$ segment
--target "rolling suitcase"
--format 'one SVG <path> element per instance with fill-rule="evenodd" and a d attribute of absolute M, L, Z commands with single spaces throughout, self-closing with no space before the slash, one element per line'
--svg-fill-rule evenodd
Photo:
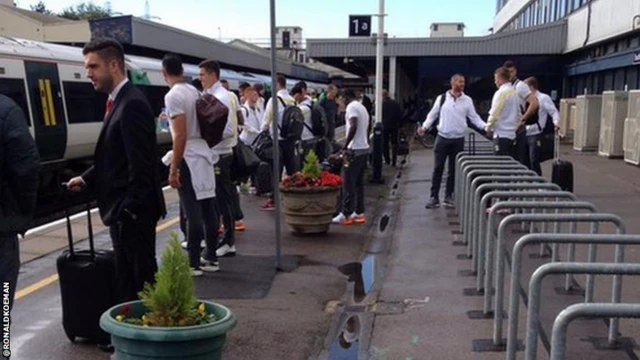
<path fill-rule="evenodd" d="M 559 137 L 556 132 L 555 137 L 554 159 L 552 163 L 552 182 L 560 186 L 563 191 L 573 192 L 573 166 L 571 162 L 567 160 L 560 159 L 559 154 Z"/>
<path fill-rule="evenodd" d="M 273 191 L 272 180 L 272 164 L 262 161 L 259 165 L 254 176 L 256 182 L 255 186 L 257 195 L 260 195 L 270 193 Z"/>
<path fill-rule="evenodd" d="M 112 251 L 104 250 L 95 250 L 94 245 L 91 221 L 90 207 L 87 205 L 89 250 L 75 251 L 69 212 L 65 210 L 69 249 L 63 251 L 57 259 L 57 270 L 60 284 L 62 308 L 62 324 L 65 332 L 70 341 L 74 342 L 76 337 L 84 338 L 101 345 L 110 344 L 110 336 L 99 327 L 99 319 L 103 312 L 107 310 L 116 303 L 115 292 L 115 277 L 114 256 Z"/>

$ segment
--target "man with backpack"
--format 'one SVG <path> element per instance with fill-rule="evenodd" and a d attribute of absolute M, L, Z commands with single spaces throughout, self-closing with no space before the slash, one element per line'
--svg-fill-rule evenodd
<path fill-rule="evenodd" d="M 529 86 L 531 92 L 538 100 L 539 105 L 538 116 L 538 120 L 536 124 L 526 125 L 526 131 L 529 154 L 529 159 L 530 169 L 536 172 L 538 175 L 542 176 L 540 162 L 548 159 L 541 159 L 541 151 L 543 135 L 548 134 L 555 134 L 555 130 L 558 129 L 559 113 L 550 96 L 538 90 L 538 80 L 534 77 L 529 77 L 523 81 Z M 550 116 L 552 121 L 548 121 Z"/>
<path fill-rule="evenodd" d="M 471 120 L 472 124 L 481 129 L 486 125 L 476 112 L 472 98 L 463 93 L 465 85 L 465 77 L 459 74 L 451 76 L 451 89 L 445 93 L 437 97 L 432 108 L 422 126 L 418 128 L 418 132 L 421 137 L 437 120 L 437 135 L 434 147 L 435 166 L 432 177 L 431 197 L 426 206 L 427 210 L 440 207 L 439 195 L 445 163 L 448 159 L 448 175 L 445 193 L 444 205 L 448 207 L 454 207 L 455 158 L 464 148 L 464 138 L 467 127 L 467 119 Z"/>
<path fill-rule="evenodd" d="M 294 98 L 290 96 L 286 86 L 286 78 L 282 75 L 278 75 L 276 81 L 277 101 L 275 105 L 270 97 L 266 106 L 262 123 L 262 131 L 268 130 L 275 142 L 274 135 L 272 129 L 272 124 L 275 120 L 278 128 L 278 140 L 280 159 L 279 164 L 278 179 L 281 177 L 283 168 L 286 168 L 287 174 L 291 176 L 299 169 L 298 155 L 296 150 L 297 144 L 300 140 L 303 127 L 303 122 L 304 116 L 301 110 L 296 106 L 296 102 Z M 275 210 L 273 195 L 262 207 L 263 210 Z M 273 106 L 278 106 L 278 115 L 277 119 L 273 119 Z M 276 182 L 273 186 L 279 186 Z"/>
<path fill-rule="evenodd" d="M 292 90 L 291 94 L 298 104 L 304 116 L 304 126 L 301 137 L 301 163 L 303 163 L 304 159 L 310 150 L 314 150 L 318 156 L 319 161 L 324 161 L 326 150 L 320 149 L 321 145 L 326 147 L 327 120 L 325 110 L 318 104 L 314 104 L 309 96 L 305 96 L 305 94 L 303 82 L 298 82 Z"/>

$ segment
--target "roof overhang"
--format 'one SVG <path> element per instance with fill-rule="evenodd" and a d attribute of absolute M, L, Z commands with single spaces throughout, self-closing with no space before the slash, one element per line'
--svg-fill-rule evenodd
<path fill-rule="evenodd" d="M 567 24 L 565 20 L 530 28 L 479 37 L 433 38 L 386 38 L 385 56 L 406 57 L 480 56 L 507 55 L 547 55 L 562 54 L 566 46 L 567 32 Z M 307 39 L 307 56 L 315 59 L 332 58 L 368 58 L 375 57 L 376 47 L 375 38 L 349 38 L 347 39 Z"/>
<path fill-rule="evenodd" d="M 271 70 L 271 60 L 269 56 L 250 51 L 206 37 L 154 22 L 131 16 L 123 16 L 89 21 L 92 36 L 108 36 L 114 38 L 122 43 L 137 46 L 181 54 L 203 59 L 213 58 L 222 64 L 246 69 L 246 71 L 255 70 L 267 73 Z M 301 66 L 288 61 L 277 60 L 276 68 L 278 72 L 283 73 L 291 77 L 322 82 L 329 81 L 326 73 Z"/>

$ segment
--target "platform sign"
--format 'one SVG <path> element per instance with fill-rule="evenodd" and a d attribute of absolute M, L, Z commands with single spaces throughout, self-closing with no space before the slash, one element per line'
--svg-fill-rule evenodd
<path fill-rule="evenodd" d="M 369 37 L 371 34 L 371 15 L 349 15 L 349 37 Z"/>

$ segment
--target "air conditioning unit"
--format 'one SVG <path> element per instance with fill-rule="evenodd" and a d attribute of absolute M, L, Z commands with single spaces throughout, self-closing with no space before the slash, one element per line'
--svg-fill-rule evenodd
<path fill-rule="evenodd" d="M 628 103 L 629 97 L 628 92 L 622 91 L 604 91 L 602 97 L 602 108 L 599 144 L 599 155 L 611 158 L 620 158 L 624 157 L 623 142 L 624 121 L 627 117 L 628 109 Z"/>
<path fill-rule="evenodd" d="M 560 119 L 559 123 L 560 133 L 565 134 L 565 141 L 571 142 L 573 138 L 573 129 L 570 127 L 571 123 L 572 114 L 572 110 L 575 110 L 575 98 L 569 98 L 565 99 L 560 99 Z"/>
<path fill-rule="evenodd" d="M 640 90 L 633 90 L 629 92 L 628 111 L 628 116 L 625 121 L 623 142 L 624 156 L 624 160 L 628 163 L 636 165 L 640 165 Z"/>
<path fill-rule="evenodd" d="M 574 141 L 573 146 L 575 150 L 582 151 L 594 151 L 598 150 L 601 118 L 602 112 L 602 95 L 581 95 L 576 98 L 576 118 L 574 134 Z"/>

